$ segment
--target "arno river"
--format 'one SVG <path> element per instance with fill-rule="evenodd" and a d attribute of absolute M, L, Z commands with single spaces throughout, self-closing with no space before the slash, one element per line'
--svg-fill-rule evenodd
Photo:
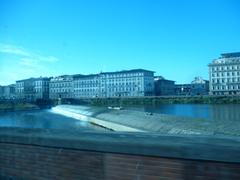
<path fill-rule="evenodd" d="M 185 116 L 204 119 L 207 123 L 212 125 L 217 124 L 222 126 L 226 126 L 230 125 L 235 127 L 239 127 L 240 131 L 240 105 L 216 105 L 194 104 L 172 104 L 170 105 L 162 105 L 155 107 L 129 107 L 126 109 L 156 113 L 168 114 L 172 115 L 181 116 Z M 103 129 L 81 121 L 61 115 L 52 113 L 51 109 L 49 110 L 36 110 L 32 111 L 16 112 L 0 113 L 0 127 L 17 127 L 34 128 L 57 129 L 80 130 L 103 130 Z"/>
<path fill-rule="evenodd" d="M 173 115 L 182 116 L 186 116 L 196 118 L 203 118 L 210 121 L 224 121 L 227 123 L 231 122 L 236 123 L 240 123 L 240 105 L 238 104 L 233 104 L 221 105 L 223 104 L 218 105 L 200 104 L 171 104 L 167 105 L 160 105 L 156 107 L 133 107 L 129 109 L 149 112 L 166 114 Z"/>

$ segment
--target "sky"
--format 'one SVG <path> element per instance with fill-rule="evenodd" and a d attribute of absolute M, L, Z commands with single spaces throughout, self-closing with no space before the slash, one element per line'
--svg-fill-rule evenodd
<path fill-rule="evenodd" d="M 24 78 L 46 76 L 54 76 L 66 74 L 85 74 L 141 68 L 155 71 L 155 75 L 160 75 L 177 83 L 190 83 L 196 75 L 208 80 L 208 64 L 214 59 L 219 57 L 221 53 L 234 52 L 240 51 L 240 0 L 234 0 L 0 0 L 0 85 L 7 85 Z"/>

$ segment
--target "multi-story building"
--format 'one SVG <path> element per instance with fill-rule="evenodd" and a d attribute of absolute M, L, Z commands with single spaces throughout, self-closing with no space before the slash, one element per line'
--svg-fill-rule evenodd
<path fill-rule="evenodd" d="M 35 98 L 33 97 L 35 96 L 34 85 L 35 78 L 30 78 L 28 79 L 20 80 L 16 81 L 16 94 L 18 99 L 24 99 L 28 101 L 34 101 Z"/>
<path fill-rule="evenodd" d="M 98 94 L 102 97 L 127 97 L 146 96 L 150 96 L 154 94 L 154 72 L 152 71 L 141 69 L 134 69 L 132 70 L 126 70 L 115 72 L 110 72 L 100 73 L 100 94 Z"/>
<path fill-rule="evenodd" d="M 115 72 L 103 72 L 99 74 L 87 75 L 74 75 L 73 85 L 74 89 L 74 98 L 91 97 L 121 97 L 130 96 L 134 97 L 139 96 L 148 96 L 153 95 L 154 91 L 154 81 L 153 74 L 155 72 L 141 69 L 134 69 L 132 70 L 127 70 Z"/>
<path fill-rule="evenodd" d="M 209 64 L 209 74 L 210 84 L 209 82 L 210 90 L 210 94 L 213 95 L 231 95 L 240 94 L 240 52 L 236 52 L 238 53 L 229 53 L 221 54 L 221 57 L 212 61 L 213 62 Z"/>
<path fill-rule="evenodd" d="M 165 96 L 174 95 L 175 93 L 175 81 L 165 79 L 164 77 L 160 76 L 155 76 L 154 79 L 154 83 L 155 95 L 158 96 Z"/>
<path fill-rule="evenodd" d="M 67 98 L 73 98 L 73 89 L 74 91 L 73 84 L 73 76 L 71 75 L 63 75 L 61 76 L 55 77 L 50 79 L 49 88 L 49 95 L 50 99 Z"/>
<path fill-rule="evenodd" d="M 199 95 L 208 95 L 209 91 L 209 81 L 204 79 L 200 77 L 195 77 L 193 81 L 189 84 L 179 84 L 175 85 L 175 94 L 178 95 L 192 96 Z"/>
<path fill-rule="evenodd" d="M 74 75 L 73 78 L 73 85 L 74 91 L 73 89 L 74 98 L 84 98 L 95 97 L 99 97 L 100 81 L 99 74 L 93 74 L 89 75 Z"/>
<path fill-rule="evenodd" d="M 15 92 L 16 90 L 16 95 L 17 99 L 24 99 L 24 80 L 19 80 L 17 81 L 16 82 L 16 87 Z"/>
<path fill-rule="evenodd" d="M 191 94 L 194 95 L 208 95 L 209 93 L 209 81 L 207 80 L 202 79 L 204 78 L 199 77 L 195 77 L 193 81 L 191 83 L 192 88 L 191 90 Z"/>
<path fill-rule="evenodd" d="M 16 97 L 19 99 L 24 99 L 28 101 L 35 101 L 38 99 L 48 99 L 49 97 L 49 78 L 40 77 L 38 78 L 32 78 L 16 81 Z"/>
<path fill-rule="evenodd" d="M 192 85 L 190 84 L 176 84 L 175 87 L 175 95 L 180 96 L 190 96 L 191 94 L 192 89 Z"/>
<path fill-rule="evenodd" d="M 10 84 L 12 85 L 2 86 L 2 99 L 15 99 L 16 98 L 15 89 L 15 84 Z"/>
<path fill-rule="evenodd" d="M 35 98 L 36 99 L 49 99 L 49 86 L 50 78 L 44 77 L 45 78 L 39 77 L 41 78 L 35 78 L 34 84 Z"/>
<path fill-rule="evenodd" d="M 3 98 L 4 90 L 4 86 L 0 86 L 0 99 L 5 99 Z"/>

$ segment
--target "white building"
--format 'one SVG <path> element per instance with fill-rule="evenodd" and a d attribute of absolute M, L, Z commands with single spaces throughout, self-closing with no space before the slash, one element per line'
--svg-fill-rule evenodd
<path fill-rule="evenodd" d="M 124 97 L 149 96 L 154 94 L 154 73 L 155 72 L 146 70 L 140 69 L 135 69 L 131 70 L 128 70 L 116 72 L 112 72 L 100 73 L 100 84 L 101 90 L 100 96 L 103 97 Z"/>
<path fill-rule="evenodd" d="M 69 75 L 64 75 L 56 77 L 50 79 L 49 86 L 49 95 L 50 99 L 67 98 L 73 98 L 73 76 Z"/>
<path fill-rule="evenodd" d="M 129 70 L 114 72 L 106 72 L 98 74 L 90 75 L 74 75 L 73 85 L 74 87 L 74 98 L 95 97 L 125 97 L 148 96 L 153 95 L 154 91 L 154 78 L 153 74 L 155 72 L 141 69 L 132 69 L 134 70 Z"/>
<path fill-rule="evenodd" d="M 49 78 L 45 77 L 41 77 L 37 78 L 32 78 L 21 80 L 16 81 L 16 97 L 19 99 L 24 99 L 28 101 L 34 101 L 38 99 L 48 99 L 49 97 Z"/>
<path fill-rule="evenodd" d="M 6 99 L 4 100 L 8 99 L 7 100 L 11 99 L 15 99 L 16 98 L 15 89 L 15 84 L 11 84 L 11 85 L 4 86 L 0 86 L 0 99 Z"/>
<path fill-rule="evenodd" d="M 99 90 L 100 88 L 100 79 L 98 74 L 93 74 L 91 75 L 74 75 L 73 78 L 73 89 L 74 87 L 73 93 L 74 93 L 73 97 L 76 98 L 81 98 L 98 97 L 100 92 Z"/>
<path fill-rule="evenodd" d="M 209 81 L 210 90 L 210 94 L 215 95 L 231 95 L 240 94 L 240 52 L 238 53 L 230 53 L 222 54 L 220 55 L 222 56 L 217 59 L 213 60 L 211 64 L 209 64 L 209 75 L 210 83 Z"/>

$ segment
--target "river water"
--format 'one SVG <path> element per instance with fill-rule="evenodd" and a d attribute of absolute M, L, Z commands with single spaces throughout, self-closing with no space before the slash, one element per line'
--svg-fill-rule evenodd
<path fill-rule="evenodd" d="M 104 130 L 104 129 L 93 125 L 89 123 L 78 120 L 61 115 L 55 114 L 54 112 L 53 114 L 51 110 L 36 110 L 32 111 L 28 111 L 0 113 L 0 127 L 13 127 L 34 128 L 52 129 L 73 130 L 82 131 L 97 130 Z"/>
<path fill-rule="evenodd" d="M 184 116 L 204 119 L 209 124 L 213 125 L 215 124 L 223 126 L 230 126 L 240 129 L 240 105 L 216 105 L 194 104 L 172 104 L 170 105 L 162 105 L 155 107 L 128 107 L 127 109 L 139 111 L 149 112 L 162 114 L 166 114 L 180 116 Z M 78 130 L 85 131 L 94 130 L 100 131 L 104 130 L 103 128 L 97 127 L 89 123 L 80 121 L 73 118 L 54 113 L 52 110 L 33 110 L 35 111 L 16 112 L 0 113 L 0 127 L 16 127 L 33 128 L 56 129 Z"/>
<path fill-rule="evenodd" d="M 157 113 L 162 114 L 166 114 L 180 116 L 184 116 L 196 118 L 202 118 L 211 121 L 226 121 L 226 123 L 230 122 L 235 122 L 240 124 L 240 105 L 238 104 L 230 104 L 224 105 L 220 104 L 216 105 L 208 104 L 169 104 L 165 105 L 160 105 L 155 107 L 151 106 L 141 107 L 129 107 L 128 109 L 147 112 Z"/>

